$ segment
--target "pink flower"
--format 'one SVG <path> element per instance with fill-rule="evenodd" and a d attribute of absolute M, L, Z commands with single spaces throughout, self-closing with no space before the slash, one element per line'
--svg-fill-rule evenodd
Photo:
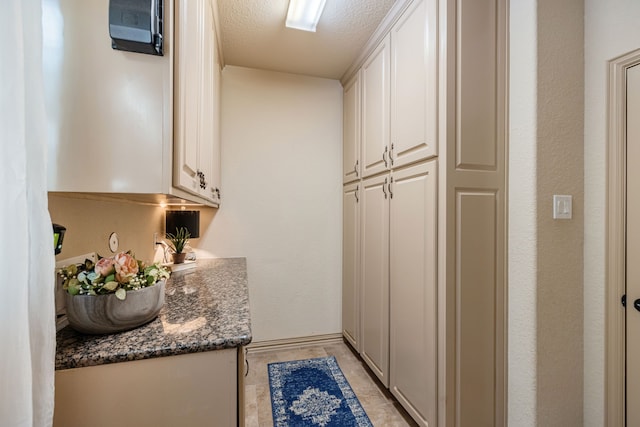
<path fill-rule="evenodd" d="M 115 262 L 113 258 L 101 258 L 95 265 L 95 272 L 99 274 L 103 277 L 106 277 L 115 272 L 115 268 L 114 264 Z"/>
<path fill-rule="evenodd" d="M 116 280 L 121 283 L 128 283 L 132 277 L 134 277 L 138 272 L 138 263 L 135 258 L 128 254 L 123 252 L 115 255 L 114 260 L 115 262 Z"/>

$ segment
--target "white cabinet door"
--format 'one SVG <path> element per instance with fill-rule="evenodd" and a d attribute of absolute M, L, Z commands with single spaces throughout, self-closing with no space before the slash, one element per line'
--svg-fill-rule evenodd
<path fill-rule="evenodd" d="M 174 100 L 175 110 L 174 131 L 175 135 L 174 148 L 174 185 L 193 194 L 200 194 L 199 167 L 198 163 L 199 153 L 198 141 L 200 137 L 201 91 L 203 61 L 202 40 L 204 25 L 204 0 L 179 0 L 175 6 L 176 20 L 175 43 L 176 47 L 175 84 L 176 91 Z"/>
<path fill-rule="evenodd" d="M 391 115 L 390 127 L 391 135 L 390 144 L 391 166 L 397 167 L 436 155 L 437 119 L 437 4 L 437 0 L 420 0 L 413 3 L 391 30 Z"/>
<path fill-rule="evenodd" d="M 362 181 L 361 202 L 361 330 L 360 337 L 361 341 L 360 352 L 361 356 L 381 382 L 388 387 L 389 361 L 389 196 L 388 191 L 389 175 L 385 174 Z"/>
<path fill-rule="evenodd" d="M 227 427 L 238 426 L 238 405 L 243 397 L 243 390 L 238 387 L 238 373 L 245 368 L 238 365 L 238 352 L 242 349 L 230 348 L 219 350 L 185 354 L 55 371 L 55 396 L 54 427 L 86 427 L 137 426 L 171 427 L 180 426 L 220 426 Z M 96 405 L 96 396 L 118 396 L 118 398 L 108 398 Z M 124 401 L 137 403 L 123 406 Z"/>
<path fill-rule="evenodd" d="M 89 193 L 154 194 L 168 192 L 172 170 L 171 155 L 173 110 L 170 90 L 172 83 L 171 76 L 172 58 L 166 51 L 164 56 L 147 55 L 112 49 L 106 29 L 108 9 L 106 1 L 61 2 L 57 0 L 46 0 L 41 3 L 56 18 L 48 21 L 44 35 L 48 47 L 41 52 L 43 72 L 48 77 L 44 80 L 43 91 L 44 101 L 49 112 L 47 116 L 47 163 L 47 190 L 53 192 Z M 165 23 L 173 19 L 171 10 L 166 12 Z M 171 36 L 171 29 L 164 28 L 165 35 Z M 9 143 L 2 134 L 2 144 Z"/>
<path fill-rule="evenodd" d="M 199 174 L 198 191 L 201 196 L 213 201 L 214 195 L 211 191 L 211 185 L 213 169 L 214 123 L 214 101 L 215 97 L 214 86 L 214 66 L 213 13 L 210 0 L 205 0 L 204 2 L 202 19 L 203 25 L 202 37 L 200 41 L 202 52 L 201 82 L 200 101 L 201 111 L 200 115 L 198 147 L 198 168 Z"/>
<path fill-rule="evenodd" d="M 211 0 L 179 0 L 176 4 L 176 35 L 175 98 L 174 185 L 208 200 L 217 203 L 216 180 L 219 186 L 219 127 L 217 102 L 219 97 L 216 78 L 216 46 L 213 11 Z"/>
<path fill-rule="evenodd" d="M 342 278 L 343 285 L 342 290 L 342 325 L 343 335 L 356 351 L 359 351 L 360 313 L 360 205 L 360 182 L 346 185 L 343 192 L 343 255 Z"/>
<path fill-rule="evenodd" d="M 351 182 L 359 178 L 360 160 L 361 114 L 361 89 L 360 74 L 359 72 L 344 86 L 343 105 L 343 183 Z"/>
<path fill-rule="evenodd" d="M 214 126 L 213 133 L 212 161 L 211 190 L 214 198 L 214 202 L 220 204 L 222 195 L 221 184 L 221 150 L 220 121 L 221 114 L 220 110 L 221 90 L 221 67 L 220 54 L 218 48 L 217 34 L 214 27 L 212 34 L 213 36 L 213 57 L 214 63 L 212 71 L 214 80 L 213 117 L 213 122 Z"/>
<path fill-rule="evenodd" d="M 390 189 L 390 309 L 390 391 L 421 426 L 435 426 L 437 421 L 436 413 L 437 403 L 437 275 L 436 265 L 437 257 L 437 234 L 436 159 L 428 162 L 397 171 L 392 174 Z"/>
<path fill-rule="evenodd" d="M 367 177 L 389 169 L 389 115 L 390 101 L 389 97 L 390 77 L 390 39 L 388 34 L 364 63 L 361 70 L 362 86 L 362 143 L 361 162 L 362 176 Z"/>
<path fill-rule="evenodd" d="M 201 121 L 203 130 L 200 142 L 200 168 L 204 178 L 204 185 L 200 187 L 201 195 L 215 203 L 220 204 L 220 111 L 219 107 L 220 99 L 220 64 L 213 9 L 213 0 L 206 0 L 204 22 L 203 47 L 204 63 L 202 79 L 203 89 L 201 93 L 203 107 Z"/>

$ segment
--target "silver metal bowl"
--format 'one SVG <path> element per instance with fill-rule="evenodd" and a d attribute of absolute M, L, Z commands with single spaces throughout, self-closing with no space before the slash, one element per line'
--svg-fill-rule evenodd
<path fill-rule="evenodd" d="M 113 294 L 91 296 L 87 295 L 72 295 L 65 293 L 66 312 L 70 326 L 77 331 L 86 334 L 105 334 L 119 332 L 132 329 L 145 324 L 156 318 L 165 302 L 165 289 L 166 281 L 162 280 L 152 286 L 133 291 L 128 291 L 124 300 L 120 300 Z"/>

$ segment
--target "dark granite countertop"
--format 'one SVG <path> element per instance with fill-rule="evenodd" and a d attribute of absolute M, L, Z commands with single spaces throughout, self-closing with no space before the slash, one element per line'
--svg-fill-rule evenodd
<path fill-rule="evenodd" d="M 107 335 L 84 335 L 76 332 L 68 326 L 58 332 L 55 369 L 59 370 L 128 361 L 237 347 L 250 343 L 252 339 L 250 319 L 246 262 L 244 258 L 198 260 L 196 269 L 173 273 L 167 284 L 164 305 L 158 317 L 150 323 L 129 331 Z"/>

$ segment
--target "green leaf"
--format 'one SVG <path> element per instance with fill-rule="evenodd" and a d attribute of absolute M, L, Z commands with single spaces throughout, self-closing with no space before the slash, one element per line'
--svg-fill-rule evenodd
<path fill-rule="evenodd" d="M 166 233 L 166 238 L 169 240 L 171 248 L 177 253 L 181 253 L 188 242 L 191 236 L 187 228 L 183 227 L 180 228 L 176 228 L 176 233 L 174 234 L 170 233 Z"/>
<path fill-rule="evenodd" d="M 118 287 L 119 283 L 115 281 L 109 281 L 111 282 L 106 282 L 103 286 L 103 288 L 109 291 L 114 291 Z"/>
<path fill-rule="evenodd" d="M 116 281 L 115 276 L 115 274 L 111 274 L 105 278 L 105 282 L 109 282 Z"/>
<path fill-rule="evenodd" d="M 126 292 L 124 289 L 120 288 L 115 292 L 115 296 L 119 299 L 121 300 L 125 300 L 126 296 Z"/>
<path fill-rule="evenodd" d="M 68 280 L 65 285 L 65 289 L 68 289 L 74 287 L 79 288 L 79 281 L 76 279 L 78 278 L 72 278 Z"/>
<path fill-rule="evenodd" d="M 66 268 L 67 272 L 67 276 L 73 276 L 77 274 L 78 270 L 78 266 L 74 264 L 70 265 Z"/>

